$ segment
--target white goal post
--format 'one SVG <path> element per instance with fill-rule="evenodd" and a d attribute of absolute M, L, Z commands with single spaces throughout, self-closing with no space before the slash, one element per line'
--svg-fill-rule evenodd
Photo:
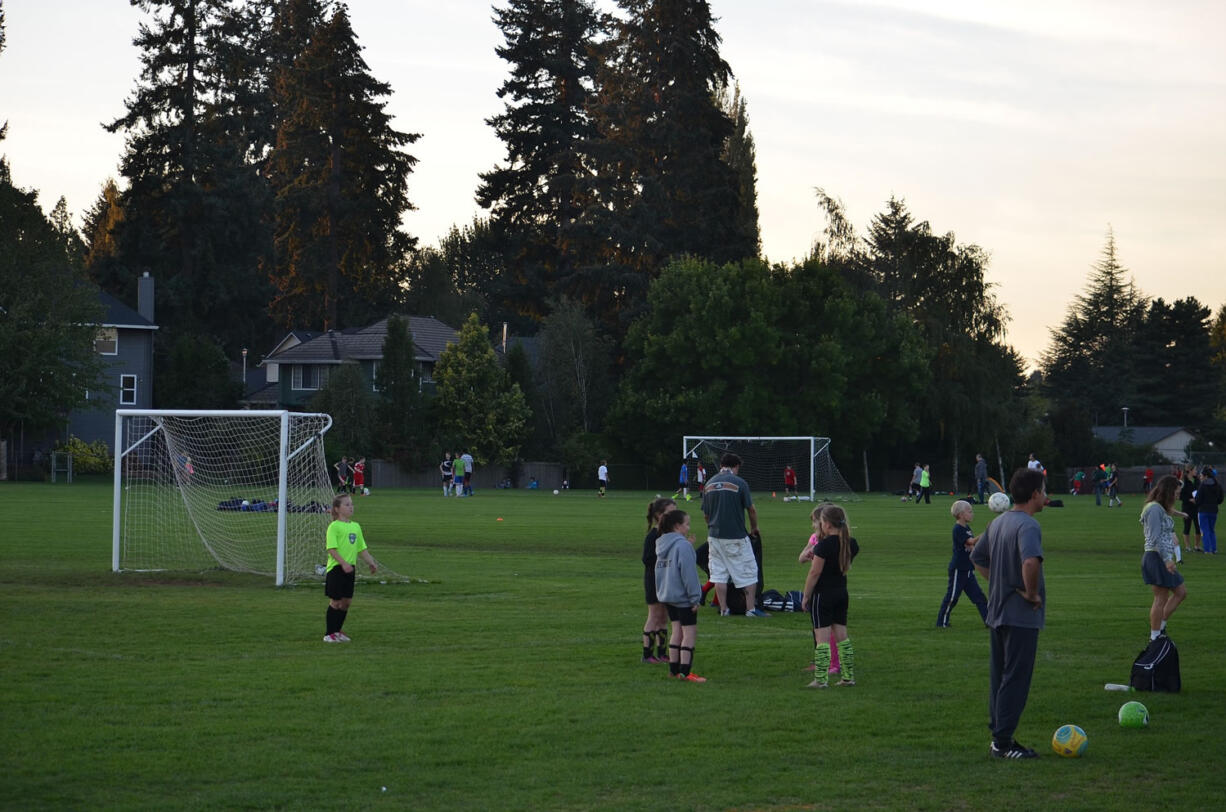
<path fill-rule="evenodd" d="M 275 410 L 117 410 L 115 419 L 112 570 L 116 572 L 219 568 L 274 576 L 278 586 L 316 575 L 316 565 L 322 562 L 323 544 L 334 494 L 324 455 L 323 434 L 332 426 L 331 416 Z"/>
<path fill-rule="evenodd" d="M 796 498 L 812 501 L 822 498 L 846 500 L 856 498 L 830 455 L 831 438 L 810 436 L 688 436 L 683 437 L 683 459 L 692 462 L 688 467 L 690 480 L 694 481 L 694 459 L 701 460 L 709 478 L 718 470 L 720 457 L 729 452 L 737 454 L 742 460 L 740 475 L 754 491 L 785 492 L 784 468 L 790 465 L 796 472 Z"/>

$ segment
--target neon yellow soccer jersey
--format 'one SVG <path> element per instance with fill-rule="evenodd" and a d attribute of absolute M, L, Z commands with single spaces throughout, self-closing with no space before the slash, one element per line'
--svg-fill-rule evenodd
<path fill-rule="evenodd" d="M 334 520 L 330 523 L 327 532 L 326 550 L 337 549 L 342 559 L 347 563 L 355 566 L 359 553 L 367 548 L 362 531 L 358 523 L 351 521 Z M 327 557 L 327 572 L 339 564 L 329 553 Z"/>

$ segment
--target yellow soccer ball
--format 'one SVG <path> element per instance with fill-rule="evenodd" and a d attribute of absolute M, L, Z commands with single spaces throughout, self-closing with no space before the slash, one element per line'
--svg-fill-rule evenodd
<path fill-rule="evenodd" d="M 1059 756 L 1072 758 L 1081 757 L 1088 747 L 1088 739 L 1083 729 L 1076 725 L 1066 724 L 1059 727 L 1052 736 L 1052 748 Z"/>

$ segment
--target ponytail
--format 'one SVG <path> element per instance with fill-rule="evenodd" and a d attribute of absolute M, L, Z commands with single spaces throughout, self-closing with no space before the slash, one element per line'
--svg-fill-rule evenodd
<path fill-rule="evenodd" d="M 841 574 L 847 574 L 850 568 L 852 559 L 851 540 L 846 512 L 840 506 L 830 504 L 822 506 L 816 511 L 820 519 L 835 530 L 839 538 L 839 552 L 838 556 L 839 570 Z"/>

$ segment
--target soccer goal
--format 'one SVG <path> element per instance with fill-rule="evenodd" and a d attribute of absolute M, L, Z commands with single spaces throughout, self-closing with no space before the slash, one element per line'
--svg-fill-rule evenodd
<path fill-rule="evenodd" d="M 267 411 L 204 411 L 116 410 L 112 564 L 114 571 L 194 570 L 216 568 L 274 576 L 278 586 L 316 575 L 316 565 L 322 562 L 323 546 L 334 494 L 325 461 L 323 436 L 332 424 L 330 415 Z"/>
<path fill-rule="evenodd" d="M 684 436 L 683 441 L 683 459 L 701 460 L 708 473 L 708 478 L 718 471 L 720 458 L 730 451 L 742 459 L 740 474 L 753 491 L 785 494 L 785 468 L 789 466 L 796 472 L 796 495 L 798 499 L 810 501 L 822 499 L 845 500 L 856 498 L 829 454 L 831 438 L 806 436 L 784 437 L 714 436 Z M 694 466 L 690 465 L 690 478 L 694 476 Z"/>

